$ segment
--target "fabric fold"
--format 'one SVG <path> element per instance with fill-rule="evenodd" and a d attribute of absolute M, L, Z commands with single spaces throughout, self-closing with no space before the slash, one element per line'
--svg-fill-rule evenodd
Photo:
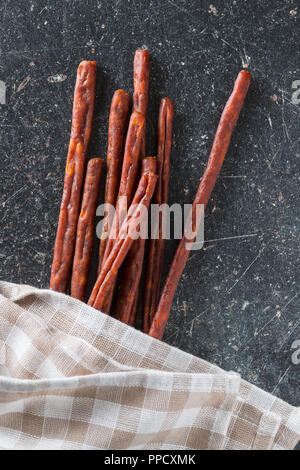
<path fill-rule="evenodd" d="M 238 374 L 224 371 L 216 366 L 154 339 L 68 296 L 47 290 L 40 290 L 32 287 L 0 282 L 0 447 L 4 449 L 178 449 L 293 449 L 300 438 L 300 410 L 241 379 Z"/>

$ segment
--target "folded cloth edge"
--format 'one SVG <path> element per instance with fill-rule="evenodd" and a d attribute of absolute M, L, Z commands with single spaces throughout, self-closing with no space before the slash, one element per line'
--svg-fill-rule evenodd
<path fill-rule="evenodd" d="M 239 398 L 234 410 L 236 420 L 243 420 L 248 423 L 251 409 L 260 411 L 260 418 L 252 448 L 263 449 L 293 449 L 300 438 L 300 409 L 292 406 L 280 399 L 241 379 L 239 390 Z M 29 286 L 16 284 L 0 281 L 0 296 L 20 306 L 31 295 L 41 297 L 44 302 L 66 310 L 74 308 L 77 314 L 79 310 L 88 311 L 97 318 L 102 320 L 106 330 L 117 328 L 118 331 L 122 330 L 125 337 L 130 338 L 131 343 L 142 335 L 146 348 L 149 344 L 149 337 L 138 331 L 108 316 L 89 307 L 77 300 L 64 295 L 44 289 L 39 289 Z M 167 350 L 169 357 L 175 356 L 177 360 L 176 368 L 172 362 L 166 365 L 167 369 L 163 372 L 173 371 L 184 375 L 189 373 L 198 374 L 223 374 L 228 377 L 229 373 L 224 371 L 218 367 L 155 339 L 151 338 L 151 342 L 155 345 L 156 351 L 165 354 Z M 234 419 L 230 424 L 233 433 L 226 440 L 225 448 L 234 448 Z M 18 385 L 18 379 L 0 377 L 0 389 L 2 384 Z M 30 383 L 36 382 L 42 387 L 43 379 L 26 382 Z M 160 375 L 159 371 L 154 369 L 153 374 Z M 67 383 L 72 377 L 63 379 Z M 144 368 L 136 367 L 140 370 Z M 179 369 L 184 366 L 182 371 Z"/>

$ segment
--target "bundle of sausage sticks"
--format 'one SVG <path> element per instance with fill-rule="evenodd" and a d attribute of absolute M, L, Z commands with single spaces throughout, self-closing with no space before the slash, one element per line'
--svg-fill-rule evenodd
<path fill-rule="evenodd" d="M 135 236 L 141 224 L 141 214 L 146 214 L 152 202 L 160 206 L 167 205 L 174 110 L 172 101 L 168 98 L 161 99 L 158 118 L 157 153 L 155 157 L 146 157 L 146 117 L 147 113 L 150 67 L 150 58 L 147 50 L 136 50 L 133 69 L 134 89 L 130 118 L 130 95 L 122 90 L 117 90 L 113 96 L 109 115 L 106 182 L 104 208 L 115 207 L 113 218 L 105 211 L 99 248 L 98 275 L 88 301 L 89 305 L 130 325 L 135 326 L 141 290 L 143 310 L 143 331 L 153 337 L 162 339 L 177 286 L 189 256 L 191 240 L 184 235 L 180 241 L 162 292 L 160 288 L 162 277 L 165 241 L 163 231 L 164 211 L 157 211 L 156 236 L 149 240 L 146 253 L 146 238 L 141 232 L 139 238 Z M 83 61 L 78 68 L 74 97 L 71 134 L 67 159 L 63 192 L 54 251 L 50 284 L 50 289 L 67 294 L 70 285 L 70 295 L 84 302 L 95 237 L 95 219 L 104 160 L 97 158 L 87 159 L 94 109 L 97 67 L 95 61 Z M 243 69 L 238 75 L 231 95 L 226 104 L 219 123 L 206 168 L 200 182 L 191 210 L 193 233 L 197 232 L 196 205 L 206 207 L 224 161 L 232 135 L 250 85 L 251 74 Z M 145 279 L 143 289 L 140 285 L 143 268 L 145 268 Z"/>

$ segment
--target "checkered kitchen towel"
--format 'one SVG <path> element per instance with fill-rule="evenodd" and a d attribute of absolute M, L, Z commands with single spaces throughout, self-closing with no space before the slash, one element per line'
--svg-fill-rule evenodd
<path fill-rule="evenodd" d="M 151 338 L 67 296 L 46 290 L 0 282 L 0 449 L 175 449 L 292 449 L 298 441 L 300 432 L 300 410 L 244 381 L 236 374 L 225 372 L 215 366 Z"/>

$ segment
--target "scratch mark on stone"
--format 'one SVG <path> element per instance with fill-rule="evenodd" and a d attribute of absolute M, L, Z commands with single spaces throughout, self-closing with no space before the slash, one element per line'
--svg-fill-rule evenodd
<path fill-rule="evenodd" d="M 283 380 L 287 374 L 291 367 L 290 365 L 286 370 L 281 376 L 282 377 L 280 377 L 278 382 L 274 388 L 271 393 L 274 394 L 274 393 L 277 389 L 280 384 Z"/>
<path fill-rule="evenodd" d="M 216 239 L 206 240 L 204 243 L 219 241 L 223 241 L 236 239 L 240 239 L 252 237 L 257 237 L 258 235 L 258 233 L 254 233 L 252 234 L 248 234 L 236 236 L 222 238 Z"/>
<path fill-rule="evenodd" d="M 180 7 L 175 3 L 170 0 L 167 0 L 168 3 L 178 10 L 186 14 L 187 16 L 192 17 L 192 15 L 185 9 Z"/>
<path fill-rule="evenodd" d="M 287 341 L 290 337 L 300 324 L 300 320 L 299 320 L 292 329 L 286 336 L 280 346 L 278 350 L 279 351 L 281 350 L 283 346 Z"/>
<path fill-rule="evenodd" d="M 269 162 L 267 159 L 267 166 L 270 171 L 271 171 L 271 166 L 278 154 L 281 149 L 278 149 L 277 152 L 276 151 L 271 161 Z"/>
<path fill-rule="evenodd" d="M 20 92 L 21 91 L 26 87 L 30 80 L 31 79 L 30 76 L 27 76 L 21 83 L 17 89 L 17 92 Z"/>
<path fill-rule="evenodd" d="M 246 269 L 242 274 L 240 277 L 227 292 L 229 294 L 240 281 L 245 275 L 253 265 L 259 258 L 262 254 L 265 249 L 265 247 L 261 249 L 258 254 L 255 258 Z"/>
<path fill-rule="evenodd" d="M 7 203 L 7 202 L 11 200 L 18 194 L 26 188 L 26 185 L 24 186 L 18 190 L 11 196 L 0 204 L 4 207 Z"/>
<path fill-rule="evenodd" d="M 300 292 L 297 293 L 283 306 L 281 310 L 283 311 L 286 310 L 287 306 L 296 298 L 297 298 Z"/>
<path fill-rule="evenodd" d="M 225 176 L 220 176 L 220 178 L 247 178 L 247 176 L 245 175 L 223 175 Z"/>

